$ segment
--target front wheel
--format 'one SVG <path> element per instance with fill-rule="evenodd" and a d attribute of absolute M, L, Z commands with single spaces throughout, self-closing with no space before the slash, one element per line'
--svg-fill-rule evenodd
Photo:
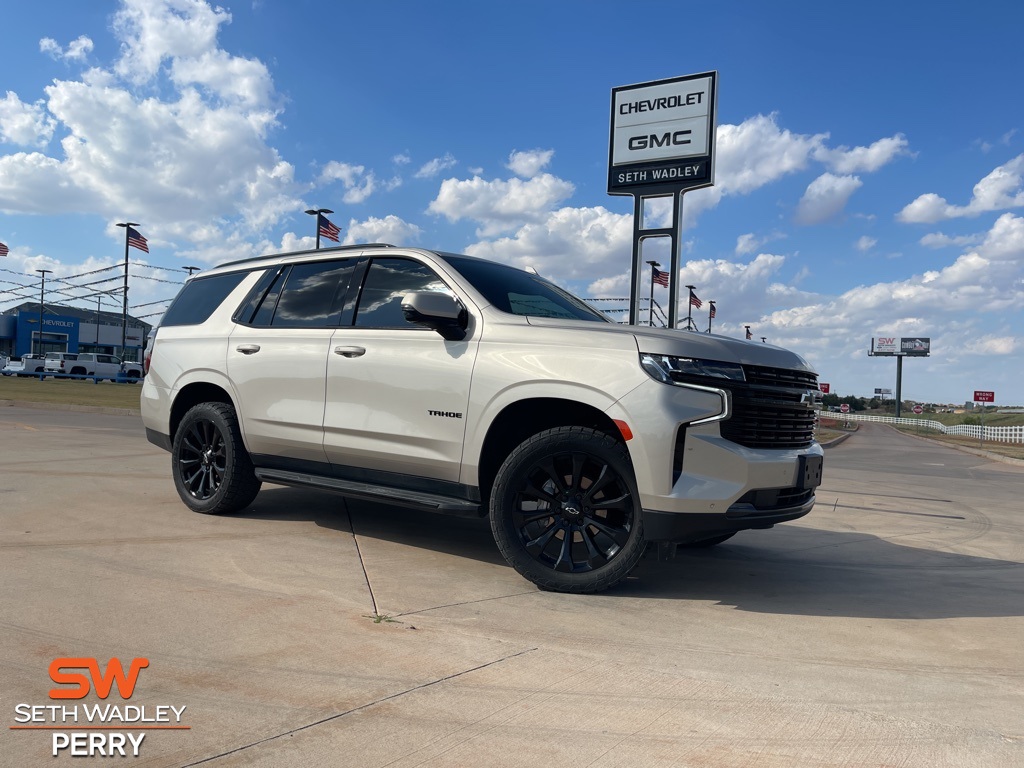
<path fill-rule="evenodd" d="M 624 580 L 640 559 L 644 550 L 641 509 L 630 458 L 624 445 L 603 432 L 581 427 L 561 427 L 539 433 L 516 448 L 498 471 L 490 502 L 491 525 L 495 540 L 504 557 L 520 574 L 543 589 L 562 592 L 589 593 L 605 590 Z"/>
<path fill-rule="evenodd" d="M 229 514 L 245 508 L 254 500 L 262 484 L 255 475 L 253 465 L 242 441 L 236 413 L 231 405 L 217 402 L 197 404 L 187 412 L 176 431 L 172 447 L 172 470 L 176 488 L 183 502 L 194 511 L 206 514 Z"/>

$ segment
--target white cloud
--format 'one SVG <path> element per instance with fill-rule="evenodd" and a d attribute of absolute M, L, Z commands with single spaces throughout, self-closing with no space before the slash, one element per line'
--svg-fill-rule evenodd
<path fill-rule="evenodd" d="M 479 223 L 478 235 L 482 237 L 492 236 L 518 227 L 524 222 L 540 222 L 550 209 L 573 193 L 575 186 L 550 174 L 545 173 L 528 180 L 517 179 L 486 181 L 479 177 L 466 180 L 448 179 L 443 181 L 436 197 L 430 204 L 428 210 L 432 213 L 444 215 L 451 222 L 469 218 Z"/>
<path fill-rule="evenodd" d="M 818 147 L 814 152 L 814 158 L 828 166 L 833 171 L 839 174 L 851 174 L 859 172 L 875 172 L 899 156 L 910 154 L 907 148 L 909 143 L 901 133 L 891 137 L 880 139 L 866 147 L 860 146 L 851 149 L 843 146 L 835 148 Z"/>
<path fill-rule="evenodd" d="M 388 243 L 392 245 L 408 245 L 417 242 L 423 231 L 419 227 L 403 220 L 399 216 L 389 215 L 382 218 L 371 217 L 364 221 L 350 220 L 343 244 L 377 242 Z"/>
<path fill-rule="evenodd" d="M 897 216 L 898 220 L 909 223 L 933 223 L 943 220 L 964 217 L 974 217 L 986 212 L 1024 206 L 1024 190 L 1022 190 L 1022 175 L 1024 175 L 1024 153 L 994 169 L 974 186 L 972 198 L 966 206 L 959 206 L 948 203 L 945 199 L 934 193 L 923 194 L 902 209 Z"/>
<path fill-rule="evenodd" d="M 408 165 L 411 161 L 411 157 L 407 154 L 401 153 L 393 156 L 392 161 L 395 165 Z"/>
<path fill-rule="evenodd" d="M 143 84 L 155 78 L 165 60 L 195 60 L 217 49 L 217 35 L 221 24 L 230 22 L 231 14 L 220 7 L 214 8 L 202 0 L 169 0 L 165 2 L 152 2 L 148 0 L 123 0 L 122 8 L 114 15 L 113 26 L 116 36 L 121 42 L 122 56 L 115 66 L 115 73 L 134 84 Z"/>
<path fill-rule="evenodd" d="M 752 233 L 749 233 L 738 236 L 735 251 L 736 255 L 743 255 L 752 253 L 759 247 L 760 243 L 759 239 Z"/>
<path fill-rule="evenodd" d="M 935 233 L 930 233 L 922 237 L 919 242 L 923 246 L 936 249 L 945 247 L 956 246 L 960 247 L 978 244 L 984 239 L 984 235 L 948 236 L 940 232 Z"/>
<path fill-rule="evenodd" d="M 127 0 L 112 24 L 123 54 L 110 70 L 98 67 L 85 71 L 79 80 L 56 80 L 46 88 L 46 108 L 66 135 L 54 155 L 37 152 L 0 156 L 0 210 L 22 213 L 40 213 L 54 209 L 95 214 L 112 221 L 124 216 L 143 222 L 151 242 L 180 243 L 181 253 L 204 252 L 211 243 L 222 243 L 228 251 L 302 206 L 301 194 L 309 188 L 294 179 L 294 170 L 267 142 L 267 134 L 276 124 L 272 83 L 262 63 L 231 56 L 217 47 L 217 28 L 231 16 L 198 0 L 169 0 L 165 3 Z"/>
<path fill-rule="evenodd" d="M 977 249 L 978 253 L 985 258 L 995 260 L 1017 262 L 1019 266 L 1024 267 L 1024 218 L 1006 212 L 998 218 Z"/>
<path fill-rule="evenodd" d="M 754 116 L 737 125 L 720 125 L 717 132 L 716 187 L 726 194 L 747 194 L 785 176 L 806 168 L 811 155 L 822 146 L 828 134 L 804 135 L 778 128 L 775 114 Z"/>
<path fill-rule="evenodd" d="M 864 235 L 857 240 L 855 244 L 856 249 L 862 252 L 866 252 L 872 249 L 878 243 L 877 239 Z"/>
<path fill-rule="evenodd" d="M 77 61 L 84 61 L 94 47 L 93 40 L 83 35 L 72 41 L 65 50 L 54 40 L 50 38 L 42 38 L 39 44 L 40 50 L 56 60 Z"/>
<path fill-rule="evenodd" d="M 340 181 L 346 190 L 342 198 L 344 203 L 356 204 L 364 201 L 376 190 L 377 182 L 375 175 L 371 172 L 367 173 L 364 166 L 332 161 L 325 165 L 319 177 L 318 184 L 328 184 L 334 181 Z"/>
<path fill-rule="evenodd" d="M 55 128 L 55 121 L 45 111 L 41 103 L 31 104 L 24 104 L 14 92 L 7 91 L 4 99 L 0 101 L 0 140 L 10 143 L 25 146 L 45 146 L 52 138 Z"/>
<path fill-rule="evenodd" d="M 806 169 L 814 153 L 823 147 L 828 134 L 798 134 L 778 127 L 777 116 L 773 114 L 750 117 L 738 125 L 719 125 L 716 134 L 716 182 L 714 187 L 694 191 L 687 194 L 684 209 L 684 226 L 692 226 L 701 213 L 717 206 L 723 197 L 734 195 L 747 195 L 784 177 Z"/>
<path fill-rule="evenodd" d="M 751 261 L 744 263 L 719 259 L 693 260 L 684 262 L 677 277 L 680 285 L 692 284 L 696 286 L 695 293 L 705 302 L 716 300 L 717 313 L 716 326 L 738 328 L 781 304 L 788 305 L 795 299 L 805 302 L 813 298 L 814 294 L 805 294 L 778 281 L 778 276 L 786 260 L 785 256 L 773 254 L 760 254 Z M 623 297 L 629 294 L 629 272 L 593 281 L 588 287 L 588 294 L 599 297 Z M 682 317 L 686 315 L 686 289 L 680 291 Z"/>
<path fill-rule="evenodd" d="M 752 233 L 748 233 L 738 236 L 735 248 L 735 254 L 738 256 L 754 253 L 759 248 L 769 242 L 785 238 L 786 234 L 779 232 L 773 232 L 769 234 L 759 236 Z"/>
<path fill-rule="evenodd" d="M 810 183 L 798 204 L 796 214 L 796 221 L 801 224 L 808 225 L 821 223 L 835 217 L 844 209 L 850 197 L 863 184 L 857 176 L 838 176 L 826 172 Z"/>
<path fill-rule="evenodd" d="M 437 175 L 442 171 L 455 166 L 457 161 L 449 152 L 441 157 L 433 159 L 422 166 L 414 175 L 415 178 L 431 178 Z"/>
<path fill-rule="evenodd" d="M 592 280 L 594 276 L 620 267 L 625 256 L 630 252 L 632 239 L 632 214 L 614 214 L 601 206 L 590 208 L 562 208 L 544 215 L 537 222 L 524 225 L 513 236 L 491 241 L 483 241 L 468 247 L 465 253 L 523 267 L 532 266 L 546 277 L 557 280 Z"/>
<path fill-rule="evenodd" d="M 507 167 L 518 176 L 525 178 L 533 178 L 549 164 L 554 154 L 554 150 L 544 150 L 536 149 L 528 151 L 513 151 L 510 155 Z"/>

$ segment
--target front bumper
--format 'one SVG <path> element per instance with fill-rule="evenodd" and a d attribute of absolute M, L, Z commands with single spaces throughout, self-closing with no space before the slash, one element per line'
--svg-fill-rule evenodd
<path fill-rule="evenodd" d="M 814 491 L 796 492 L 789 493 L 791 489 L 781 489 L 775 492 L 781 497 L 794 497 L 803 499 L 798 503 L 779 506 L 757 507 L 754 502 L 738 502 L 727 509 L 725 514 L 707 513 L 684 514 L 644 509 L 643 514 L 644 536 L 650 542 L 693 542 L 719 535 L 751 529 L 767 529 L 779 523 L 795 520 L 809 513 L 815 502 Z M 773 492 L 757 491 L 747 495 L 765 495 Z"/>

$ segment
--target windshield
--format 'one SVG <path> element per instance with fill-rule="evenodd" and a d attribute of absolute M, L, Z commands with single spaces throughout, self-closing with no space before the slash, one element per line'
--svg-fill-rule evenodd
<path fill-rule="evenodd" d="M 442 254 L 445 260 L 462 275 L 496 308 L 508 313 L 518 315 L 603 322 L 610 322 L 604 315 L 570 293 L 543 278 L 503 264 L 458 255 Z"/>

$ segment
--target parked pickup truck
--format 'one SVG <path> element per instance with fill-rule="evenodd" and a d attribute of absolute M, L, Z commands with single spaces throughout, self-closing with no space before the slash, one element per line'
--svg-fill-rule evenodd
<path fill-rule="evenodd" d="M 142 377 L 142 368 L 140 364 L 124 361 L 113 355 L 97 353 L 48 353 L 46 360 L 46 372 L 51 373 L 94 377 L 99 381 L 106 379 L 113 381 L 124 379 L 134 380 Z"/>
<path fill-rule="evenodd" d="M 28 375 L 43 372 L 45 362 L 43 356 L 32 354 L 26 354 L 19 360 L 10 360 L 3 369 L 4 375 Z"/>

